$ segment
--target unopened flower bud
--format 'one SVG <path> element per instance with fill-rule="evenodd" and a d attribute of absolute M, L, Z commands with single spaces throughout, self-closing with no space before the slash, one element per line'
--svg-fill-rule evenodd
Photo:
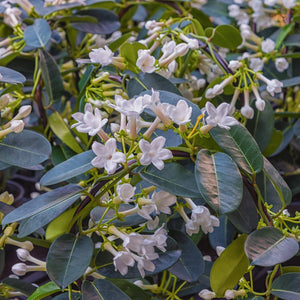
<path fill-rule="evenodd" d="M 210 300 L 216 297 L 216 294 L 213 292 L 207 289 L 204 289 L 200 291 L 199 294 L 200 297 L 206 300 Z"/>
<path fill-rule="evenodd" d="M 15 275 L 22 276 L 26 274 L 27 270 L 27 265 L 23 263 L 18 263 L 12 266 L 12 271 Z"/>
<path fill-rule="evenodd" d="M 233 290 L 226 290 L 225 293 L 224 297 L 229 300 L 234 298 L 235 296 L 235 292 L 237 291 Z"/>
<path fill-rule="evenodd" d="M 20 248 L 16 250 L 17 255 L 18 259 L 24 262 L 28 260 L 30 256 L 29 251 L 25 249 Z"/>
<path fill-rule="evenodd" d="M 11 132 L 19 133 L 23 131 L 22 130 L 24 129 L 24 122 L 21 120 L 12 120 L 10 124 L 10 128 L 8 128 L 12 131 Z"/>
<path fill-rule="evenodd" d="M 261 99 L 259 99 L 255 101 L 255 105 L 256 107 L 259 111 L 263 111 L 265 107 L 265 101 Z"/>
<path fill-rule="evenodd" d="M 241 110 L 241 114 L 247 118 L 248 119 L 252 119 L 254 115 L 254 110 L 248 105 L 246 105 L 242 107 Z"/>
<path fill-rule="evenodd" d="M 217 246 L 216 248 L 216 252 L 219 257 L 221 254 L 225 249 L 225 248 L 221 246 Z"/>
<path fill-rule="evenodd" d="M 32 106 L 30 105 L 23 105 L 25 106 L 21 106 L 17 115 L 17 116 L 19 119 L 27 117 L 31 112 L 32 110 Z"/>
<path fill-rule="evenodd" d="M 179 56 L 183 56 L 188 52 L 189 48 L 188 44 L 184 43 L 181 43 L 177 45 L 176 46 L 174 50 L 178 57 Z"/>

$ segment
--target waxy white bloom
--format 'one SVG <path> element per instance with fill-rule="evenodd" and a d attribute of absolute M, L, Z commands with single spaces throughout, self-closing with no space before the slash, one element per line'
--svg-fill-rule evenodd
<path fill-rule="evenodd" d="M 150 143 L 143 139 L 139 141 L 139 146 L 142 152 L 142 155 L 139 160 L 142 165 L 149 165 L 152 163 L 157 169 L 161 170 L 164 168 L 164 164 L 163 160 L 166 160 L 172 158 L 173 156 L 171 151 L 167 149 L 163 149 L 166 140 L 164 137 L 160 136 L 156 138 Z"/>
<path fill-rule="evenodd" d="M 226 86 L 232 82 L 234 78 L 232 77 L 234 76 L 230 76 L 225 79 L 219 84 L 215 84 L 212 88 L 207 89 L 205 96 L 205 97 L 209 99 L 213 98 L 218 95 L 223 93 L 225 86 Z"/>
<path fill-rule="evenodd" d="M 148 50 L 144 50 L 140 49 L 139 51 L 138 49 L 138 58 L 136 62 L 136 66 L 143 72 L 148 73 L 153 73 L 155 70 L 155 57 L 154 57 L 150 55 Z"/>
<path fill-rule="evenodd" d="M 154 230 L 159 224 L 159 217 L 157 216 L 153 219 L 149 220 L 146 222 L 148 230 Z"/>
<path fill-rule="evenodd" d="M 79 122 L 74 124 L 70 127 L 72 128 L 76 127 L 76 129 L 80 132 L 88 133 L 91 137 L 97 134 L 107 122 L 109 120 L 105 119 L 102 120 L 101 114 L 98 108 L 95 108 L 95 115 L 93 112 L 92 104 L 88 103 L 85 106 L 84 113 L 78 112 L 72 114 L 72 117 Z"/>
<path fill-rule="evenodd" d="M 199 47 L 198 40 L 193 38 L 190 38 L 186 36 L 182 33 L 180 33 L 179 38 L 188 44 L 188 47 L 193 50 L 198 49 Z"/>
<path fill-rule="evenodd" d="M 154 272 L 155 268 L 156 268 L 154 264 L 149 260 L 143 257 L 139 257 L 135 260 L 137 260 L 137 267 L 143 279 L 145 276 L 145 271 L 143 270 L 151 271 L 149 272 Z"/>
<path fill-rule="evenodd" d="M 268 53 L 272 52 L 275 48 L 275 43 L 272 39 L 268 38 L 261 43 L 261 48 L 264 53 Z"/>
<path fill-rule="evenodd" d="M 234 290 L 226 290 L 224 296 L 227 300 L 233 299 L 235 297 L 236 293 L 236 291 Z"/>
<path fill-rule="evenodd" d="M 238 68 L 240 68 L 242 65 L 243 64 L 236 60 L 231 60 L 228 65 L 229 68 L 234 72 L 236 72 Z"/>
<path fill-rule="evenodd" d="M 158 213 L 162 212 L 166 214 L 171 214 L 171 211 L 170 206 L 171 206 L 176 203 L 176 196 L 169 193 L 165 191 L 160 191 L 158 192 L 154 192 L 152 196 L 152 201 L 155 203 L 156 207 L 157 214 L 160 214 Z"/>
<path fill-rule="evenodd" d="M 248 119 L 252 119 L 254 115 L 254 111 L 252 107 L 250 107 L 249 102 L 250 102 L 249 95 L 249 90 L 245 89 L 244 92 L 244 105 L 241 109 L 240 111 L 242 115 L 246 117 Z"/>
<path fill-rule="evenodd" d="M 103 47 L 105 48 L 92 49 L 92 52 L 89 53 L 89 57 L 90 57 L 92 63 L 99 63 L 103 66 L 105 66 L 111 64 L 113 60 L 113 52 L 106 46 Z"/>
<path fill-rule="evenodd" d="M 207 289 L 204 289 L 199 292 L 199 296 L 205 300 L 210 300 L 216 297 L 216 294 L 213 292 Z"/>
<path fill-rule="evenodd" d="M 218 126 L 225 129 L 229 130 L 230 126 L 237 125 L 239 122 L 233 117 L 228 115 L 229 113 L 230 105 L 227 103 L 223 103 L 221 104 L 216 108 L 211 102 L 207 102 L 205 107 L 205 111 L 206 111 L 208 115 L 206 119 L 205 120 L 207 124 L 213 127 Z"/>
<path fill-rule="evenodd" d="M 283 72 L 288 69 L 289 65 L 288 61 L 284 58 L 276 58 L 275 61 L 275 66 L 278 72 Z"/>
<path fill-rule="evenodd" d="M 274 79 L 270 80 L 260 73 L 258 73 L 256 74 L 257 78 L 261 80 L 267 84 L 267 90 L 273 97 L 274 95 L 274 93 L 280 93 L 282 90 L 283 83 L 276 79 Z"/>
<path fill-rule="evenodd" d="M 119 163 L 123 163 L 126 161 L 126 157 L 124 153 L 116 151 L 117 149 L 116 140 L 112 138 L 110 138 L 104 145 L 95 141 L 92 145 L 92 148 L 93 152 L 97 155 L 91 162 L 91 164 L 95 167 L 99 168 L 103 168 L 104 167 L 108 174 L 113 174 L 116 170 L 118 162 Z"/>
<path fill-rule="evenodd" d="M 116 255 L 114 257 L 113 262 L 115 267 L 115 271 L 117 271 L 118 270 L 123 276 L 127 274 L 128 272 L 128 266 L 132 267 L 135 263 L 135 261 L 132 256 L 130 252 L 124 251 L 118 251 Z"/>
<path fill-rule="evenodd" d="M 177 102 L 176 106 L 169 106 L 167 111 L 169 116 L 172 120 L 174 122 L 179 125 L 182 125 L 187 123 L 190 122 L 191 118 L 192 111 L 192 107 L 188 106 L 187 102 L 181 99 Z"/>
<path fill-rule="evenodd" d="M 257 72 L 262 70 L 264 66 L 264 63 L 262 59 L 258 58 L 252 58 L 250 59 L 250 63 L 249 65 L 251 69 L 255 72 Z"/>
<path fill-rule="evenodd" d="M 253 85 L 252 88 L 252 90 L 256 98 L 255 104 L 257 109 L 260 111 L 263 111 L 265 106 L 265 101 L 261 98 L 259 93 L 257 87 Z"/>
<path fill-rule="evenodd" d="M 134 195 L 136 188 L 137 187 L 134 187 L 130 184 L 129 183 L 125 183 L 117 186 L 117 192 L 118 196 L 121 200 L 125 202 L 129 202 L 133 200 L 131 199 Z"/>
<path fill-rule="evenodd" d="M 115 101 L 116 105 L 111 104 L 107 105 L 122 113 L 127 116 L 134 117 L 138 117 L 143 111 L 145 106 L 144 104 L 143 97 L 139 97 L 128 100 L 124 99 L 122 96 L 118 95 L 115 96 Z"/>
<path fill-rule="evenodd" d="M 12 271 L 15 275 L 22 276 L 26 274 L 28 269 L 28 266 L 24 263 L 18 263 L 14 265 L 13 264 L 11 271 L 12 269 Z"/>
<path fill-rule="evenodd" d="M 4 23 L 12 27 L 14 27 L 18 25 L 18 24 L 22 22 L 21 18 L 20 17 L 22 13 L 22 12 L 19 8 L 13 7 L 7 7 L 4 13 L 4 17 L 3 19 Z"/>
<path fill-rule="evenodd" d="M 12 132 L 19 133 L 23 131 L 24 127 L 24 122 L 21 120 L 12 120 L 10 123 L 9 131 L 10 129 L 11 131 Z"/>
<path fill-rule="evenodd" d="M 293 8 L 296 4 L 296 0 L 282 0 L 282 4 L 288 9 L 289 9 Z"/>

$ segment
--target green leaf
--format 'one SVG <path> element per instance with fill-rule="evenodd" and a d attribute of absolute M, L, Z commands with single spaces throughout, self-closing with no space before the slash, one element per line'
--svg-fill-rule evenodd
<path fill-rule="evenodd" d="M 227 130 L 222 128 L 216 127 L 210 130 L 211 135 L 223 150 L 226 153 L 231 157 L 240 168 L 250 174 L 254 174 L 258 173 L 262 170 L 263 166 L 263 157 L 261 153 L 257 144 L 246 128 L 241 125 L 232 126 L 230 130 Z"/>
<path fill-rule="evenodd" d="M 169 270 L 173 275 L 182 280 L 189 282 L 193 282 L 198 280 L 201 275 L 204 271 L 204 262 L 203 257 L 200 251 L 190 238 L 185 234 L 179 231 L 174 230 L 170 232 L 170 236 L 176 240 L 178 246 L 182 253 L 178 260 Z"/>
<path fill-rule="evenodd" d="M 111 300 L 120 299 L 128 300 L 132 299 L 130 298 L 121 290 L 115 285 L 111 282 L 105 279 L 97 279 L 92 282 L 86 280 L 83 282 L 82 289 L 82 299 L 85 300 Z"/>
<path fill-rule="evenodd" d="M 77 154 L 69 159 L 57 165 L 45 174 L 40 180 L 40 185 L 52 185 L 57 183 L 62 182 L 86 172 L 93 168 L 91 161 L 95 156 L 94 152 L 91 150 L 85 152 Z"/>
<path fill-rule="evenodd" d="M 49 192 L 43 194 L 31 200 L 20 206 L 4 217 L 2 221 L 2 225 L 6 224 L 20 221 L 29 218 L 34 218 L 37 223 L 35 228 L 37 229 L 46 224 L 55 218 L 59 215 L 68 207 L 76 201 L 80 195 L 82 188 L 77 185 L 73 184 L 58 188 Z"/>
<path fill-rule="evenodd" d="M 259 220 L 256 206 L 254 201 L 246 186 L 244 184 L 243 193 L 243 197 L 241 203 L 238 208 L 234 211 L 230 213 L 227 214 L 227 216 L 230 221 L 240 232 L 245 233 L 249 233 L 256 229 Z"/>
<path fill-rule="evenodd" d="M 252 265 L 264 266 L 266 267 L 275 265 L 286 261 L 295 255 L 296 255 L 299 249 L 299 246 L 296 240 L 292 238 L 286 238 L 280 230 L 273 227 L 264 227 L 253 232 L 249 235 L 245 243 L 245 252 L 248 258 L 252 260 Z"/>
<path fill-rule="evenodd" d="M 238 282 L 241 278 L 248 270 L 249 262 L 243 250 L 244 245 L 247 235 L 243 234 L 231 243 L 221 254 L 214 263 L 210 274 L 210 278 L 211 286 L 212 290 L 216 293 L 217 297 L 223 297 L 226 290 L 229 289 L 233 289 Z"/>
<path fill-rule="evenodd" d="M 36 165 L 48 159 L 51 153 L 51 146 L 47 139 L 42 135 L 36 132 L 27 130 L 24 130 L 20 133 L 11 133 L 4 139 L 0 143 L 0 161 L 8 164 L 20 167 L 28 167 Z"/>
<path fill-rule="evenodd" d="M 36 48 L 45 47 L 46 45 L 49 41 L 51 37 L 51 29 L 47 21 L 43 19 L 34 19 L 34 24 L 26 27 L 23 34 L 24 41 L 25 41 L 27 46 Z"/>
<path fill-rule="evenodd" d="M 138 58 L 138 50 L 143 49 L 143 50 L 147 49 L 146 46 L 140 43 L 136 42 L 132 43 L 126 42 L 122 44 L 120 48 L 120 56 L 124 58 L 126 63 L 126 68 L 134 72 L 138 72 L 138 69 L 136 65 L 136 62 Z M 128 86 L 129 88 L 129 84 L 128 82 L 127 90 L 128 94 L 129 92 Z"/>
<path fill-rule="evenodd" d="M 50 282 L 38 287 L 35 291 L 27 300 L 38 300 L 46 298 L 48 296 L 60 291 L 61 290 L 54 282 L 50 281 Z"/>
<path fill-rule="evenodd" d="M 279 146 L 276 150 L 276 151 L 271 154 L 270 157 L 276 156 L 278 154 L 284 150 L 288 145 L 291 141 L 294 135 L 293 128 L 292 126 L 287 126 L 282 132 L 283 135 L 282 140 L 282 141 Z"/>
<path fill-rule="evenodd" d="M 47 271 L 49 278 L 55 282 L 59 286 L 63 289 L 76 280 L 85 272 L 90 263 L 92 257 L 93 251 L 94 246 L 92 240 L 87 236 L 76 236 L 72 234 L 66 234 L 57 238 L 52 244 L 49 250 L 47 257 L 46 265 Z"/>
<path fill-rule="evenodd" d="M 47 93 L 51 102 L 53 101 L 57 101 L 61 99 L 64 89 L 61 75 L 58 67 L 55 60 L 54 59 L 48 52 L 44 50 L 40 50 L 39 52 L 40 62 L 40 66 L 41 68 L 43 81 L 45 85 Z"/>
<path fill-rule="evenodd" d="M 152 299 L 150 295 L 144 290 L 136 285 L 125 279 L 120 279 L 106 278 L 110 281 L 121 290 L 128 296 L 129 296 L 131 300 L 150 300 Z"/>
<path fill-rule="evenodd" d="M 300 34 L 294 34 L 289 36 L 284 40 L 283 44 L 286 46 L 293 46 L 300 47 Z"/>
<path fill-rule="evenodd" d="M 4 279 L 3 279 L 2 283 L 10 287 L 14 290 L 18 291 L 27 296 L 30 296 L 36 289 L 36 287 L 29 283 L 23 280 L 14 278 L 6 278 Z"/>
<path fill-rule="evenodd" d="M 158 187 L 175 195 L 185 197 L 198 198 L 201 196 L 198 190 L 194 175 L 194 174 L 183 166 L 177 163 L 167 163 L 162 171 L 159 170 L 152 165 L 142 169 L 139 173 L 142 178 L 152 184 Z"/>
<path fill-rule="evenodd" d="M 263 154 L 264 156 L 268 157 L 272 155 L 278 148 L 282 142 L 283 138 L 283 135 L 281 131 L 279 130 L 273 129 L 273 130 L 270 141 L 267 147 L 264 149 Z"/>
<path fill-rule="evenodd" d="M 300 284 L 299 286 L 300 278 L 300 273 L 287 273 L 280 276 L 274 280 L 271 286 L 271 294 L 282 299 L 289 300 L 298 300 L 300 297 Z"/>
<path fill-rule="evenodd" d="M 131 79 L 130 80 L 127 85 L 127 92 L 129 97 L 132 98 L 137 95 L 138 95 L 143 92 L 149 90 L 150 92 L 152 88 L 156 91 L 165 91 L 173 93 L 178 95 L 182 97 L 180 92 L 179 91 L 169 80 L 162 76 L 156 73 L 143 73 L 141 72 L 135 77 Z M 162 96 L 161 98 L 162 102 L 164 102 Z"/>
<path fill-rule="evenodd" d="M 198 188 L 204 199 L 218 214 L 228 213 L 234 211 L 239 205 L 242 199 L 243 191 L 243 183 L 242 178 L 237 166 L 227 154 L 219 152 L 220 153 L 211 154 L 207 149 L 203 149 L 198 152 L 195 167 L 195 177 Z"/>
<path fill-rule="evenodd" d="M 57 111 L 54 111 L 48 118 L 49 125 L 52 130 L 60 140 L 77 153 L 81 153 L 83 151 L 82 150 L 75 138 L 73 136 L 68 127 L 61 116 Z"/>
<path fill-rule="evenodd" d="M 98 20 L 97 24 L 88 22 L 77 22 L 71 23 L 71 26 L 76 29 L 83 32 L 87 33 L 107 35 L 112 33 L 119 29 L 120 25 L 119 19 L 117 15 L 110 11 L 105 9 L 83 9 L 85 10 L 80 10 L 74 15 L 85 16 L 90 16 L 95 18 Z"/>
<path fill-rule="evenodd" d="M 24 83 L 26 80 L 25 76 L 18 72 L 9 68 L 0 66 L 0 74 L 3 76 L 0 78 L 0 82 L 3 82 L 13 84 L 24 84 Z"/>
<path fill-rule="evenodd" d="M 232 242 L 236 233 L 236 229 L 235 228 L 229 220 L 227 216 L 222 214 L 219 218 L 220 224 L 220 226 L 214 228 L 214 231 L 208 234 L 210 244 L 215 250 L 217 246 L 221 246 L 225 248 Z"/>
<path fill-rule="evenodd" d="M 293 29 L 295 25 L 295 23 L 292 23 L 288 24 L 281 28 L 280 33 L 276 41 L 275 49 L 279 49 L 280 46 L 281 48 L 282 43 L 289 34 Z"/>
<path fill-rule="evenodd" d="M 132 35 L 132 33 L 130 32 L 123 34 L 121 37 L 114 41 L 109 44 L 108 46 L 111 50 L 113 52 L 117 51 L 119 47 L 129 39 Z"/>
<path fill-rule="evenodd" d="M 45 233 L 45 239 L 52 242 L 53 241 L 58 237 L 68 232 L 70 229 L 69 227 L 76 211 L 77 210 L 77 206 L 74 207 L 64 212 L 56 218 L 48 225 L 46 230 Z"/>
<path fill-rule="evenodd" d="M 212 43 L 220 47 L 222 47 L 227 48 L 232 50 L 238 47 L 242 42 L 242 38 L 240 32 L 234 27 L 230 25 L 219 25 L 214 29 L 213 33 L 213 37 L 210 39 Z"/>
<path fill-rule="evenodd" d="M 261 151 L 264 151 L 270 143 L 272 135 L 274 128 L 274 111 L 269 101 L 265 101 L 266 104 L 264 110 L 262 111 L 255 109 L 255 113 L 253 118 L 249 120 L 247 120 L 247 128 L 252 135 L 256 141 Z M 254 106 L 254 102 L 253 101 L 252 106 Z"/>
<path fill-rule="evenodd" d="M 266 202 L 270 205 L 271 203 L 273 206 L 271 210 L 276 213 L 280 211 L 284 207 L 288 206 L 291 202 L 292 198 L 292 193 L 289 187 L 277 170 L 274 167 L 265 157 L 264 160 L 264 168 L 262 172 L 257 175 L 256 181 L 259 187 L 265 202 Z"/>

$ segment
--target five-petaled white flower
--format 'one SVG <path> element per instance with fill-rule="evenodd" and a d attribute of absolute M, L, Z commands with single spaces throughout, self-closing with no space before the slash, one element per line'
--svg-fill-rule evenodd
<path fill-rule="evenodd" d="M 153 73 L 155 70 L 155 57 L 151 56 L 148 51 L 149 50 L 144 50 L 140 49 L 139 51 L 138 49 L 138 58 L 136 62 L 136 66 L 143 72 L 148 73 Z"/>
<path fill-rule="evenodd" d="M 187 102 L 181 99 L 177 102 L 176 106 L 170 105 L 167 110 L 169 116 L 176 124 L 181 125 L 185 124 L 189 122 L 190 122 L 190 120 L 192 112 L 192 107 L 190 106 L 188 106 Z"/>
<path fill-rule="evenodd" d="M 272 52 L 275 48 L 275 43 L 272 39 L 268 38 L 261 43 L 261 48 L 264 53 L 268 53 Z"/>
<path fill-rule="evenodd" d="M 89 57 L 90 57 L 92 63 L 99 63 L 103 66 L 105 66 L 111 64 L 113 60 L 113 52 L 106 46 L 103 47 L 105 48 L 92 49 L 92 52 L 89 53 Z"/>
<path fill-rule="evenodd" d="M 120 199 L 125 202 L 129 202 L 133 200 L 131 199 L 134 195 L 136 188 L 137 187 L 134 187 L 130 184 L 129 183 L 125 183 L 117 186 L 117 193 Z"/>
<path fill-rule="evenodd" d="M 156 138 L 150 143 L 143 139 L 139 141 L 139 146 L 142 152 L 142 155 L 140 159 L 140 163 L 143 165 L 149 165 L 152 163 L 157 169 L 161 170 L 164 168 L 164 164 L 163 160 L 166 160 L 172 158 L 173 156 L 171 151 L 167 149 L 163 149 L 166 140 L 164 137 L 160 136 Z"/>
<path fill-rule="evenodd" d="M 236 125 L 239 123 L 238 122 L 235 118 L 228 115 L 230 107 L 231 106 L 227 103 L 223 103 L 221 104 L 216 108 L 211 102 L 207 102 L 205 108 L 206 111 L 208 115 L 206 119 L 206 123 L 211 126 L 213 127 L 218 126 L 225 129 L 229 130 L 231 126 Z"/>
<path fill-rule="evenodd" d="M 132 267 L 135 263 L 135 261 L 132 257 L 131 253 L 126 251 L 118 251 L 118 253 L 114 257 L 113 262 L 115 267 L 115 271 L 117 271 L 118 270 L 123 276 L 127 274 L 128 272 L 128 266 Z"/>
<path fill-rule="evenodd" d="M 95 108 L 95 114 L 93 114 L 93 109 L 91 104 L 87 103 L 85 106 L 84 113 L 78 112 L 72 114 L 72 117 L 79 122 L 74 124 L 70 127 L 72 128 L 76 127 L 76 129 L 80 132 L 88 133 L 91 137 L 97 134 L 107 122 L 109 120 L 105 119 L 102 120 L 101 114 L 98 108 Z"/>
<path fill-rule="evenodd" d="M 92 145 L 92 148 L 93 152 L 97 155 L 91 162 L 91 164 L 95 167 L 99 168 L 103 168 L 104 167 L 108 174 L 112 174 L 116 171 L 117 165 L 118 163 L 122 163 L 126 161 L 126 156 L 121 152 L 116 151 L 117 149 L 116 140 L 112 138 L 110 138 L 104 145 L 95 141 Z"/>

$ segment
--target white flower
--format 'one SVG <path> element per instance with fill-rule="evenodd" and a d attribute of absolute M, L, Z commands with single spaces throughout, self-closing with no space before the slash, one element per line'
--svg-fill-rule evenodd
<path fill-rule="evenodd" d="M 19 247 L 16 251 L 18 259 L 24 262 L 25 261 L 27 261 L 30 256 L 30 254 L 28 250 L 20 248 Z"/>
<path fill-rule="evenodd" d="M 268 53 L 272 52 L 275 48 L 275 42 L 269 38 L 268 38 L 261 43 L 261 48 L 264 53 Z"/>
<path fill-rule="evenodd" d="M 153 73 L 155 70 L 155 57 L 151 56 L 148 51 L 149 50 L 144 50 L 140 49 L 139 51 L 138 49 L 138 58 L 136 62 L 136 66 L 143 72 L 148 73 Z"/>
<path fill-rule="evenodd" d="M 97 134 L 107 122 L 109 120 L 105 119 L 102 120 L 101 114 L 98 108 L 95 108 L 95 114 L 93 114 L 93 109 L 91 104 L 87 103 L 85 106 L 84 113 L 79 112 L 72 114 L 72 117 L 79 122 L 74 124 L 70 127 L 72 128 L 76 127 L 76 129 L 80 132 L 88 133 L 89 135 L 93 136 Z"/>
<path fill-rule="evenodd" d="M 117 151 L 116 140 L 112 138 L 110 138 L 104 145 L 95 141 L 92 145 L 92 149 L 93 151 L 97 156 L 91 162 L 91 164 L 95 167 L 99 168 L 103 168 L 104 167 L 108 174 L 112 174 L 116 171 L 117 165 L 118 163 L 122 163 L 126 161 L 126 157 L 124 153 L 118 152 Z"/>
<path fill-rule="evenodd" d="M 275 61 L 275 66 L 278 72 L 283 72 L 288 69 L 289 65 L 288 61 L 284 58 L 276 58 Z"/>
<path fill-rule="evenodd" d="M 19 133 L 23 131 L 24 127 L 24 122 L 21 120 L 12 120 L 10 123 L 10 127 L 8 128 L 12 131 L 11 132 Z"/>
<path fill-rule="evenodd" d="M 134 251 L 137 253 L 139 253 L 144 242 L 144 238 L 141 234 L 134 232 L 131 233 L 123 236 L 122 235 L 123 242 L 123 246 L 127 249 L 133 251 Z"/>
<path fill-rule="evenodd" d="M 262 59 L 258 58 L 251 58 L 250 61 L 250 68 L 255 72 L 261 71 L 263 69 L 264 65 L 264 63 Z"/>
<path fill-rule="evenodd" d="M 170 206 L 176 203 L 176 196 L 169 193 L 165 191 L 161 191 L 157 192 L 154 192 L 152 196 L 152 200 L 155 204 L 156 205 L 157 213 L 162 212 L 166 214 L 171 214 L 171 211 Z"/>
<path fill-rule="evenodd" d="M 111 64 L 113 60 L 113 52 L 106 46 L 103 47 L 105 48 L 92 49 L 92 52 L 89 53 L 89 57 L 90 57 L 92 63 L 99 63 L 103 66 L 105 66 Z"/>
<path fill-rule="evenodd" d="M 257 109 L 260 111 L 263 111 L 265 106 L 265 101 L 261 98 L 259 93 L 257 87 L 253 85 L 252 88 L 254 94 L 256 98 L 255 104 Z"/>
<path fill-rule="evenodd" d="M 14 27 L 21 23 L 21 19 L 20 17 L 22 13 L 23 12 L 19 9 L 15 7 L 7 7 L 4 13 L 4 20 L 3 18 L 4 23 L 12 27 Z"/>
<path fill-rule="evenodd" d="M 216 297 L 216 294 L 213 292 L 207 289 L 204 289 L 200 291 L 199 294 L 200 297 L 206 300 L 210 300 Z"/>
<path fill-rule="evenodd" d="M 166 140 L 164 137 L 160 136 L 156 138 L 150 143 L 143 139 L 139 141 L 139 146 L 142 152 L 142 155 L 140 159 L 140 163 L 145 166 L 150 164 L 152 163 L 157 169 L 161 170 L 164 168 L 164 164 L 163 160 L 166 160 L 172 158 L 173 156 L 171 151 L 167 149 L 163 149 Z"/>
<path fill-rule="evenodd" d="M 228 65 L 229 68 L 234 72 L 240 67 L 243 65 L 238 61 L 236 60 L 231 60 Z"/>
<path fill-rule="evenodd" d="M 241 8 L 237 5 L 233 4 L 234 5 L 229 5 L 228 8 L 229 12 L 229 16 L 235 18 L 239 16 L 241 12 L 240 9 Z"/>
<path fill-rule="evenodd" d="M 167 246 L 167 242 L 166 244 L 167 238 L 168 238 L 166 229 L 164 229 L 164 223 L 160 228 L 156 230 L 154 234 L 151 236 L 149 236 L 150 240 L 153 241 L 155 247 L 156 247 L 162 251 L 164 252 L 166 251 L 165 247 Z"/>
<path fill-rule="evenodd" d="M 193 38 L 190 38 L 186 36 L 182 33 L 180 33 L 179 38 L 186 42 L 187 43 L 189 48 L 193 50 L 198 49 L 199 47 L 198 40 Z"/>
<path fill-rule="evenodd" d="M 191 236 L 192 234 L 196 234 L 198 233 L 200 228 L 199 229 L 199 224 L 195 221 L 190 219 L 190 220 L 187 221 L 185 225 L 186 231 L 187 234 Z"/>
<path fill-rule="evenodd" d="M 28 266 L 26 264 L 22 263 L 18 263 L 14 265 L 13 264 L 11 271 L 12 269 L 12 271 L 15 275 L 22 276 L 26 274 L 28 269 Z"/>
<path fill-rule="evenodd" d="M 228 299 L 229 300 L 234 298 L 236 294 L 236 291 L 234 290 L 226 290 L 224 295 L 226 299 Z"/>
<path fill-rule="evenodd" d="M 147 228 L 148 230 L 152 230 L 156 229 L 159 224 L 159 218 L 157 215 L 154 219 L 148 220 L 146 224 L 147 224 Z"/>
<path fill-rule="evenodd" d="M 137 265 L 139 271 L 143 279 L 145 277 L 145 273 L 144 269 L 151 272 L 154 272 L 155 268 L 156 268 L 154 264 L 149 260 L 143 257 L 140 257 L 136 259 L 138 264 Z"/>
<path fill-rule="evenodd" d="M 174 50 L 177 56 L 183 56 L 187 53 L 189 49 L 189 45 L 185 43 L 179 43 L 181 44 L 177 44 Z"/>
<path fill-rule="evenodd" d="M 128 270 L 128 266 L 132 267 L 135 263 L 135 261 L 132 257 L 130 253 L 126 251 L 119 251 L 116 256 L 114 256 L 113 262 L 115 267 L 115 271 L 117 271 L 118 270 L 123 276 L 127 274 Z"/>
<path fill-rule="evenodd" d="M 181 125 L 185 124 L 191 121 L 190 117 L 191 118 L 192 111 L 192 107 L 188 106 L 187 102 L 181 99 L 177 102 L 176 106 L 169 106 L 168 113 L 169 116 L 176 124 Z"/>
<path fill-rule="evenodd" d="M 269 6 L 274 6 L 276 4 L 277 0 L 264 0 L 264 3 Z"/>
<path fill-rule="evenodd" d="M 211 126 L 215 127 L 216 126 L 227 129 L 228 131 L 230 128 L 230 126 L 236 125 L 239 123 L 238 122 L 235 118 L 228 115 L 230 107 L 230 105 L 226 103 L 221 104 L 216 108 L 211 102 L 207 102 L 205 108 L 206 111 L 208 115 L 206 119 L 206 123 Z"/>
<path fill-rule="evenodd" d="M 258 73 L 256 74 L 257 78 L 261 80 L 267 84 L 267 90 L 273 97 L 274 95 L 274 93 L 280 93 L 282 89 L 283 85 L 283 83 L 276 79 L 274 79 L 270 80 L 260 73 Z"/>
<path fill-rule="evenodd" d="M 110 104 L 108 105 L 123 114 L 130 117 L 138 117 L 143 111 L 145 106 L 143 102 L 143 97 L 139 97 L 128 100 L 124 99 L 120 95 L 116 95 L 115 97 L 115 101 L 116 105 Z"/>
<path fill-rule="evenodd" d="M 252 119 L 254 115 L 254 110 L 250 107 L 249 102 L 249 90 L 245 89 L 244 92 L 244 105 L 241 109 L 240 111 L 242 115 L 246 117 L 248 119 Z"/>
<path fill-rule="evenodd" d="M 152 217 L 150 215 L 156 210 L 156 206 L 153 204 L 146 204 L 148 205 L 143 205 L 142 207 L 138 209 L 137 214 L 146 219 L 150 221 L 151 219 L 152 221 Z"/>
<path fill-rule="evenodd" d="M 296 4 L 296 0 L 282 0 L 282 4 L 288 9 L 289 9 L 293 8 Z"/>
<path fill-rule="evenodd" d="M 216 252 L 219 257 L 225 249 L 225 248 L 221 246 L 217 246 L 216 248 Z"/>
<path fill-rule="evenodd" d="M 134 195 L 136 188 L 137 187 L 134 187 L 130 184 L 128 183 L 124 183 L 126 184 L 118 185 L 117 188 L 117 193 L 120 199 L 125 202 L 129 202 L 133 200 L 131 199 Z"/>

